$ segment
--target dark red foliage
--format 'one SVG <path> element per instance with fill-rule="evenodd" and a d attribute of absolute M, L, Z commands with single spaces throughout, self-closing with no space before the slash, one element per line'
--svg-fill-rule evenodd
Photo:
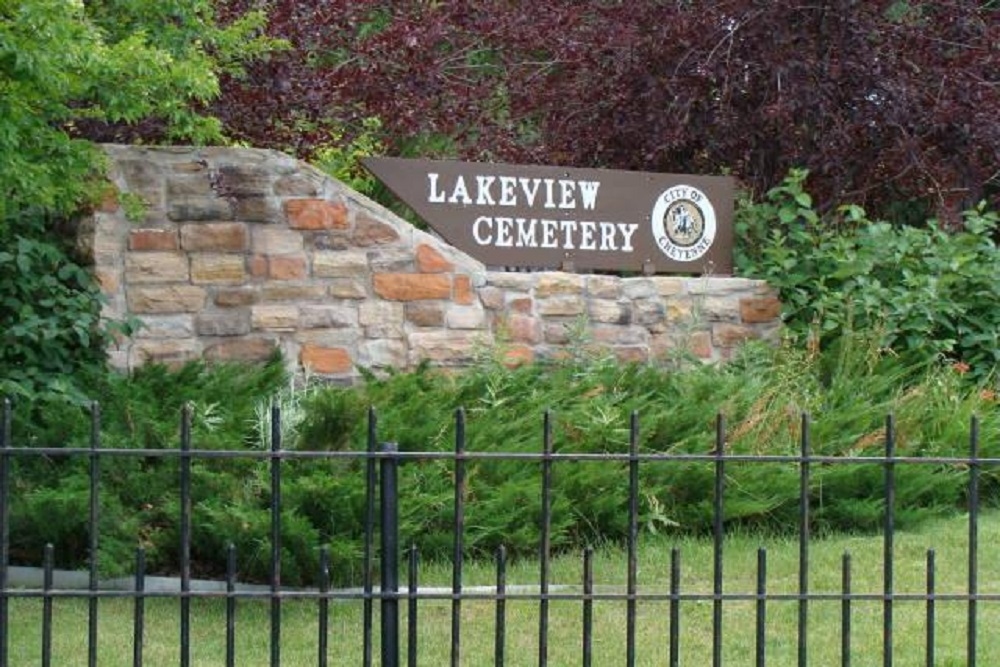
<path fill-rule="evenodd" d="M 1000 190 L 1000 14 L 996 2 L 957 0 L 926 2 L 838 0 L 805 2 L 758 0 L 695 2 L 684 0 L 590 0 L 419 2 L 337 0 L 271 0 L 270 33 L 290 40 L 294 48 L 251 66 L 246 80 L 226 79 L 223 96 L 213 108 L 231 136 L 254 145 L 277 147 L 308 157 L 338 127 L 355 128 L 364 116 L 380 117 L 393 153 L 674 172 L 732 173 L 759 193 L 777 183 L 791 167 L 807 167 L 822 209 L 848 200 L 885 213 L 893 201 L 922 200 L 944 215 Z M 225 0 L 223 14 L 245 10 L 253 0 Z"/>

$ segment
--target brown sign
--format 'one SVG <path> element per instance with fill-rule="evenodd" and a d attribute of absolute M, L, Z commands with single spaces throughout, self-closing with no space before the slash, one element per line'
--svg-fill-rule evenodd
<path fill-rule="evenodd" d="M 732 270 L 733 183 L 731 178 L 606 170 L 367 157 L 363 164 L 449 243 L 490 266 L 516 266 L 573 270 L 590 269 L 640 271 L 646 273 L 729 274 Z"/>

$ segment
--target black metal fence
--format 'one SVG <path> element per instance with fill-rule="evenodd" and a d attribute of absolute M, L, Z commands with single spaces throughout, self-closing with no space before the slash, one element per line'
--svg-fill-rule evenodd
<path fill-rule="evenodd" d="M 125 597 L 132 604 L 131 651 L 134 666 L 151 662 L 145 651 L 147 600 L 162 596 L 179 602 L 179 663 L 192 665 L 192 602 L 204 598 L 224 601 L 225 664 L 282 664 L 282 605 L 293 600 L 315 604 L 314 664 L 327 665 L 340 656 L 336 646 L 358 641 L 362 665 L 439 664 L 449 660 L 452 665 L 553 664 L 550 627 L 553 604 L 575 605 L 579 628 L 572 664 L 594 665 L 595 625 L 606 602 L 624 606 L 623 653 L 615 661 L 626 665 L 690 663 L 684 645 L 694 637 L 683 625 L 682 608 L 710 606 L 710 644 L 704 649 L 714 665 L 722 665 L 727 634 L 735 632 L 723 613 L 729 605 L 752 605 L 752 641 L 747 643 L 744 664 L 766 665 L 772 660 L 768 641 L 769 615 L 778 604 L 796 608 L 786 641 L 795 647 L 785 664 L 894 664 L 896 610 L 901 603 L 922 605 L 924 621 L 921 651 L 924 664 L 937 665 L 938 605 L 944 603 L 964 607 L 964 656 L 947 664 L 998 664 L 1000 654 L 985 655 L 978 641 L 987 603 L 1000 603 L 1000 594 L 979 591 L 980 476 L 983 470 L 1000 465 L 1000 459 L 980 458 L 977 422 L 970 425 L 968 457 L 936 458 L 899 456 L 895 449 L 895 426 L 891 417 L 886 420 L 884 454 L 878 457 L 818 456 L 811 453 L 809 419 L 802 416 L 800 453 L 794 456 L 739 456 L 726 453 L 724 419 L 717 419 L 714 449 L 702 455 L 639 452 L 639 419 L 633 413 L 627 454 L 576 454 L 553 451 L 550 417 L 545 418 L 542 450 L 534 454 L 466 451 L 464 412 L 457 413 L 454 452 L 401 452 L 391 443 L 379 443 L 374 415 L 370 413 L 367 452 L 283 451 L 280 413 L 272 409 L 270 451 L 204 451 L 193 449 L 189 412 L 184 415 L 177 450 L 111 449 L 100 446 L 100 413 L 95 407 L 89 448 L 20 448 L 11 436 L 11 404 L 5 403 L 0 441 L 0 667 L 11 665 L 11 604 L 19 599 L 41 601 L 40 661 L 44 665 L 53 664 L 53 603 L 70 597 L 87 600 L 87 637 L 79 639 L 88 665 L 109 664 L 98 652 L 99 599 Z M 101 462 L 113 457 L 161 457 L 178 459 L 180 495 L 179 592 L 146 591 L 145 552 L 136 550 L 132 590 L 108 591 L 99 586 L 97 559 L 91 556 L 88 585 L 82 590 L 54 587 L 52 549 L 44 553 L 44 582 L 41 587 L 21 588 L 10 585 L 10 509 L 16 489 L 11 463 L 19 457 L 85 457 L 90 464 L 89 554 L 97 554 L 100 546 Z M 295 591 L 282 587 L 282 466 L 292 458 L 352 457 L 364 461 L 366 488 L 363 584 L 358 590 L 332 590 L 328 553 L 322 550 L 318 588 Z M 269 462 L 271 507 L 270 580 L 263 590 L 239 590 L 236 579 L 236 554 L 230 546 L 225 587 L 211 592 L 192 588 L 192 461 L 215 458 L 255 458 Z M 537 581 L 529 588 L 509 585 L 507 558 L 502 547 L 496 555 L 495 587 L 468 589 L 463 576 L 467 463 L 485 459 L 519 460 L 539 467 L 541 498 Z M 670 550 L 668 587 L 657 590 L 639 586 L 639 466 L 694 461 L 714 467 L 714 503 L 710 590 L 682 590 L 681 549 Z M 754 589 L 734 592 L 724 576 L 724 504 L 728 464 L 797 465 L 800 486 L 797 534 L 797 585 L 792 592 L 769 591 L 768 551 L 758 550 Z M 619 462 L 627 470 L 628 526 L 624 585 L 608 586 L 594 580 L 593 549 L 584 550 L 580 579 L 571 585 L 553 583 L 551 544 L 553 470 L 566 461 Z M 817 466 L 876 465 L 884 471 L 881 591 L 855 591 L 850 553 L 842 555 L 839 590 L 810 591 L 810 474 Z M 896 468 L 927 464 L 967 469 L 968 523 L 967 564 L 950 564 L 952 569 L 968 568 L 962 591 L 939 591 L 934 549 L 926 551 L 924 592 L 900 592 L 895 585 Z M 453 547 L 450 590 L 418 587 L 419 553 L 402 548 L 398 534 L 399 498 L 396 469 L 403 461 L 448 459 L 454 470 Z M 236 655 L 237 605 L 253 599 L 269 605 L 269 655 Z M 422 610 L 434 601 L 450 606 L 450 637 L 444 658 L 425 659 L 418 641 Z M 463 603 L 489 604 L 493 636 L 489 653 L 463 654 Z M 536 655 L 512 654 L 507 606 L 514 602 L 537 605 Z M 332 601 L 354 601 L 360 610 L 360 636 L 336 636 L 330 623 Z M 881 642 L 856 647 L 858 605 L 879 607 Z M 638 612 L 652 606 L 668 628 L 661 636 L 637 638 Z M 811 610 L 821 603 L 840 607 L 835 621 L 817 629 Z M 825 641 L 820 655 L 812 652 L 816 631 L 837 636 L 835 656 Z M 378 586 L 371 573 L 380 570 Z"/>

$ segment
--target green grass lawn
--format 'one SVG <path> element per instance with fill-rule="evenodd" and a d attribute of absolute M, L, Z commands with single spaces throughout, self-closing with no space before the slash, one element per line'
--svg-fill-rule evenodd
<path fill-rule="evenodd" d="M 967 522 L 960 517 L 926 523 L 919 530 L 896 534 L 896 592 L 922 594 L 926 589 L 926 550 L 937 550 L 937 593 L 964 593 L 967 579 Z M 842 554 L 851 552 L 854 594 L 882 592 L 882 539 L 878 536 L 834 536 L 811 544 L 810 588 L 813 593 L 840 593 Z M 733 536 L 725 544 L 725 592 L 753 593 L 756 586 L 757 548 L 768 549 L 768 593 L 795 593 L 798 585 L 798 544 L 795 539 L 761 540 L 751 536 Z M 663 593 L 668 592 L 671 547 L 680 548 L 682 568 L 681 593 L 712 592 L 712 547 L 709 541 L 645 536 L 639 551 L 639 591 Z M 313 665 L 317 663 L 317 602 L 287 601 L 282 605 L 282 665 Z M 145 660 L 148 665 L 178 664 L 179 602 L 167 599 L 150 599 L 146 608 Z M 225 665 L 225 606 L 221 600 L 195 600 L 192 606 L 192 664 Z M 86 665 L 87 602 L 73 599 L 55 602 L 53 665 Z M 99 665 L 132 664 L 132 602 L 109 598 L 100 602 Z M 462 665 L 493 665 L 495 602 L 468 600 L 462 602 Z M 580 665 L 582 603 L 556 600 L 550 603 L 549 665 Z M 269 653 L 268 601 L 240 601 L 237 613 L 237 665 L 267 665 Z M 351 600 L 331 603 L 329 664 L 361 665 L 362 602 Z M 537 665 L 539 602 L 508 600 L 506 665 Z M 619 601 L 597 601 L 594 605 L 594 665 L 623 665 L 625 652 L 626 604 Z M 451 605 L 449 601 L 425 600 L 419 605 L 419 664 L 435 666 L 449 663 Z M 840 665 L 840 601 L 811 601 L 809 609 L 809 665 Z M 894 652 L 897 665 L 924 665 L 926 603 L 920 601 L 896 601 L 894 616 Z M 711 664 L 712 601 L 687 601 L 681 604 L 681 665 Z M 666 665 L 669 629 L 668 601 L 639 601 L 637 665 Z M 40 665 L 41 601 L 16 599 L 11 602 L 11 665 Z M 724 664 L 754 664 L 755 602 L 727 601 L 724 606 Z M 852 619 L 853 666 L 882 665 L 882 602 L 854 601 Z M 767 604 L 767 656 L 769 665 L 795 665 L 797 603 L 774 600 Z M 937 601 L 937 665 L 965 665 L 966 602 Z M 990 556 L 1000 537 L 1000 513 L 984 515 L 980 525 L 980 593 L 1000 594 L 1000 560 Z M 979 603 L 979 664 L 1000 664 L 1000 601 Z M 598 548 L 594 560 L 595 581 L 600 591 L 623 591 L 626 578 L 625 555 L 620 548 Z M 550 585 L 573 587 L 556 591 L 577 592 L 582 572 L 582 558 L 564 556 L 553 561 Z M 508 566 L 508 586 L 538 584 L 538 563 L 523 561 Z M 493 586 L 496 574 L 492 563 L 467 563 L 464 586 Z M 420 585 L 450 586 L 451 566 L 430 563 L 421 569 Z M 406 628 L 406 602 L 402 602 L 402 629 Z"/>

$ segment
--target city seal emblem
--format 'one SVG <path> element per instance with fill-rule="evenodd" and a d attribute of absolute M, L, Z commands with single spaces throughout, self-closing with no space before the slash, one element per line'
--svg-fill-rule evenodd
<path fill-rule="evenodd" d="M 716 234 L 716 218 L 714 208 L 706 195 L 699 189 L 686 185 L 678 185 L 668 189 L 659 195 L 653 208 L 651 219 L 653 235 L 658 248 L 670 259 L 681 262 L 695 261 L 704 255 L 712 245 Z"/>

